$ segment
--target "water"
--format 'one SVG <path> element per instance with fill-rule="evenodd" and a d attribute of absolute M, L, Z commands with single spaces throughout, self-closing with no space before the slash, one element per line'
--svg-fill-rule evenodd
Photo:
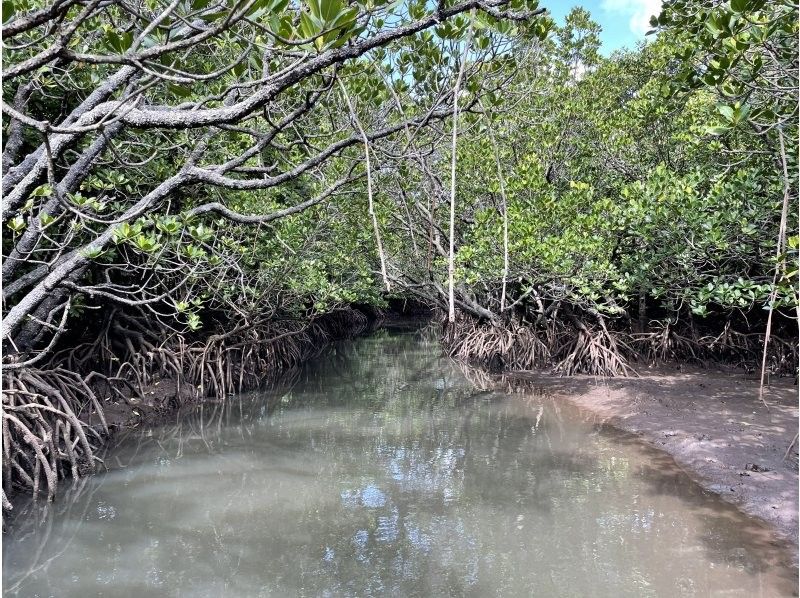
<path fill-rule="evenodd" d="M 4 540 L 3 581 L 6 594 L 24 596 L 496 596 L 796 596 L 796 571 L 781 563 L 782 549 L 771 544 L 768 531 L 693 484 L 668 458 L 626 436 L 593 424 L 576 411 L 534 390 L 514 394 L 480 391 L 453 362 L 440 358 L 438 348 L 414 333 L 382 334 L 340 345 L 269 391 L 181 413 L 173 423 L 132 433 L 107 455 L 108 473 L 84 479 L 50 506 L 21 502 Z"/>

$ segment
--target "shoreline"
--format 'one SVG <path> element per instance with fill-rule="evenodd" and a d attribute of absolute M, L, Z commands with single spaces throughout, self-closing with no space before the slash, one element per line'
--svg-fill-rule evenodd
<path fill-rule="evenodd" d="M 775 380 L 764 392 L 767 408 L 758 399 L 758 381 L 741 374 L 701 370 L 675 372 L 664 368 L 641 371 L 639 378 L 599 378 L 591 376 L 560 377 L 533 371 L 510 371 L 503 374 L 505 381 L 530 384 L 578 407 L 597 422 L 633 434 L 640 440 L 670 455 L 681 469 L 703 488 L 720 496 L 746 514 L 766 522 L 780 541 L 788 544 L 797 566 L 798 544 L 798 446 L 796 441 L 785 461 L 784 456 L 798 429 L 798 387 L 788 378 Z"/>

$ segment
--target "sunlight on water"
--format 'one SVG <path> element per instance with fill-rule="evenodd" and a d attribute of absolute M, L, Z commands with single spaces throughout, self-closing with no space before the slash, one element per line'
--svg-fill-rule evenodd
<path fill-rule="evenodd" d="M 796 572 L 781 563 L 781 549 L 771 544 L 769 532 L 689 481 L 666 456 L 622 434 L 597 427 L 570 408 L 532 390 L 511 394 L 479 390 L 467 377 L 477 376 L 440 357 L 438 348 L 415 333 L 384 333 L 340 345 L 268 391 L 180 413 L 171 423 L 131 434 L 105 456 L 110 472 L 82 480 L 50 507 L 20 502 L 4 541 L 3 583 L 7 595 L 32 596 L 636 596 L 796 596 Z"/>

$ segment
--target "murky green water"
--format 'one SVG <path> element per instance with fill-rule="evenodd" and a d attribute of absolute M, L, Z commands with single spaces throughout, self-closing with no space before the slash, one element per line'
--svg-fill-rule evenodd
<path fill-rule="evenodd" d="M 534 391 L 511 394 L 479 391 L 455 364 L 439 357 L 439 349 L 413 333 L 383 334 L 341 345 L 274 390 L 180 414 L 175 423 L 131 435 L 106 457 L 110 472 L 83 480 L 50 508 L 20 503 L 4 542 L 3 579 L 6 594 L 25 596 L 611 596 L 790 596 L 796 591 L 796 572 L 780 564 L 781 550 L 771 545 L 764 529 L 692 484 L 666 457 L 624 436 L 586 422 L 579 413 Z"/>

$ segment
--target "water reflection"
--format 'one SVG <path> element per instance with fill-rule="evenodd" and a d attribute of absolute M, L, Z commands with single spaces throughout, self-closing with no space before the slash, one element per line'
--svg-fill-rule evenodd
<path fill-rule="evenodd" d="M 440 358 L 437 347 L 413 334 L 383 334 L 338 346 L 324 357 L 281 380 L 267 392 L 180 413 L 173 424 L 133 433 L 107 456 L 110 472 L 82 481 L 50 508 L 22 502 L 5 541 L 3 579 L 8 595 L 103 596 L 724 596 L 793 595 L 795 572 L 780 563 L 781 549 L 771 545 L 766 531 L 689 482 L 664 455 L 581 419 L 580 414 L 534 391 L 512 396 L 470 383 L 457 365 Z"/>

